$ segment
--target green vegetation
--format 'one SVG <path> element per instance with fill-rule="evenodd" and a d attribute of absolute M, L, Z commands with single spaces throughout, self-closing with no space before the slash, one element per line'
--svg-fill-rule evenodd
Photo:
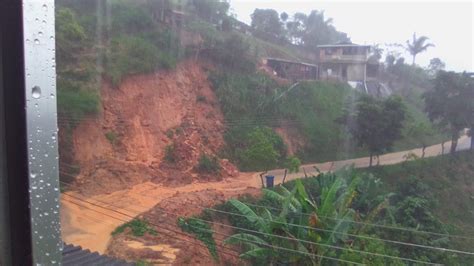
<path fill-rule="evenodd" d="M 176 162 L 178 158 L 177 159 L 176 149 L 176 145 L 174 143 L 167 145 L 165 148 L 165 153 L 164 158 L 167 162 L 171 163 L 175 163 Z"/>
<path fill-rule="evenodd" d="M 298 157 L 294 156 L 289 156 L 286 161 L 285 164 L 285 168 L 291 173 L 298 173 L 299 171 L 300 165 L 301 167 L 301 162 Z"/>
<path fill-rule="evenodd" d="M 372 159 L 373 155 L 378 155 L 391 149 L 395 141 L 401 137 L 403 125 L 405 119 L 406 113 L 402 100 L 398 97 L 390 97 L 384 100 L 379 100 L 369 96 L 363 96 L 358 101 L 354 110 L 350 110 L 338 120 L 347 126 L 348 130 L 358 145 L 365 148 L 369 151 L 369 155 L 370 159 L 369 166 L 372 166 Z"/>
<path fill-rule="evenodd" d="M 61 114 L 69 118 L 78 120 L 83 118 L 88 115 L 93 115 L 99 113 L 100 100 L 98 95 L 93 92 L 80 90 L 76 91 L 72 90 L 64 90 L 60 89 L 62 90 L 58 90 L 58 109 Z"/>
<path fill-rule="evenodd" d="M 218 158 L 214 156 L 209 156 L 205 154 L 201 154 L 198 161 L 198 165 L 196 167 L 197 171 L 201 172 L 202 173 L 217 173 L 220 171 L 221 167 Z"/>
<path fill-rule="evenodd" d="M 198 102 L 206 103 L 207 102 L 207 98 L 203 95 L 197 95 L 196 100 Z"/>
<path fill-rule="evenodd" d="M 393 240 L 404 243 L 411 243 L 443 249 L 453 249 L 464 250 L 473 244 L 471 239 L 448 238 L 438 234 L 449 234 L 462 235 L 474 225 L 472 197 L 469 193 L 458 193 L 463 188 L 473 188 L 474 156 L 471 152 L 463 152 L 454 156 L 443 156 L 426 159 L 420 159 L 396 165 L 375 167 L 367 169 L 347 169 L 334 173 L 321 174 L 317 176 L 288 182 L 273 189 L 264 189 L 262 198 L 243 197 L 238 200 L 234 199 L 205 211 L 198 220 L 206 223 L 228 221 L 232 226 L 240 228 L 235 230 L 233 235 L 224 241 L 229 245 L 238 245 L 241 249 L 240 257 L 247 260 L 252 264 L 320 265 L 331 264 L 332 258 L 373 265 L 406 265 L 404 258 L 425 262 L 453 265 L 469 265 L 469 257 L 439 250 L 419 248 L 415 246 L 391 243 L 383 240 Z M 404 228 L 409 230 L 401 230 L 396 228 Z"/>
<path fill-rule="evenodd" d="M 474 119 L 472 114 L 474 113 L 474 82 L 472 78 L 466 74 L 459 74 L 452 72 L 439 71 L 435 79 L 433 90 L 425 92 L 424 97 L 426 104 L 426 110 L 430 119 L 450 133 L 452 142 L 451 149 L 451 153 L 456 152 L 457 142 L 461 132 L 465 128 L 473 128 L 474 124 Z"/>
<path fill-rule="evenodd" d="M 118 139 L 118 135 L 114 132 L 112 131 L 108 131 L 110 132 L 105 133 L 105 136 L 109 142 L 113 145 L 115 145 Z"/>
<path fill-rule="evenodd" d="M 157 235 L 157 234 L 156 230 L 151 227 L 146 221 L 138 218 L 136 218 L 131 221 L 123 224 L 116 228 L 112 233 L 112 235 L 122 234 L 128 227 L 130 229 L 133 236 L 137 237 L 141 237 L 145 235 L 147 233 L 151 235 Z"/>
<path fill-rule="evenodd" d="M 264 167 L 257 168 L 253 166 L 248 167 L 242 163 L 246 159 L 238 154 L 249 147 L 249 135 L 256 125 L 266 126 L 272 128 L 283 126 L 295 127 L 301 132 L 306 142 L 303 150 L 298 151 L 298 155 L 304 162 L 329 160 L 351 155 L 358 150 L 352 146 L 342 146 L 341 144 L 348 143 L 348 136 L 343 127 L 334 121 L 343 114 L 344 109 L 355 96 L 356 92 L 341 84 L 333 84 L 322 82 L 303 82 L 291 88 L 278 85 L 275 81 L 264 75 L 259 74 L 247 75 L 214 72 L 209 76 L 214 88 L 227 122 L 231 125 L 226 135 L 226 141 L 231 158 L 239 164 L 244 169 L 260 169 L 264 171 Z M 258 149 L 268 151 L 268 159 L 267 166 L 280 165 L 284 160 L 286 149 L 274 150 L 279 154 L 276 154 L 262 144 Z"/>
<path fill-rule="evenodd" d="M 184 218 L 180 217 L 177 222 L 178 226 L 185 232 L 193 234 L 198 239 L 204 243 L 207 247 L 210 253 L 215 260 L 218 261 L 218 255 L 217 251 L 216 244 L 213 237 L 213 232 L 209 224 L 205 221 L 201 219 L 197 218 Z"/>

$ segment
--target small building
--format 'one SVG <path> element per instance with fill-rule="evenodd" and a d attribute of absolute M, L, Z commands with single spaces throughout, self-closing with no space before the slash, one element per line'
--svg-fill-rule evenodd
<path fill-rule="evenodd" d="M 367 63 L 371 46 L 365 45 L 360 45 L 349 43 L 341 43 L 343 44 L 325 45 L 317 45 L 319 54 L 319 76 L 321 80 L 330 79 L 348 82 L 353 82 L 365 84 L 367 77 Z"/>
<path fill-rule="evenodd" d="M 294 80 L 314 80 L 318 79 L 318 66 L 313 64 L 291 61 L 282 59 L 272 58 L 266 58 L 266 65 L 272 69 L 277 76 L 285 79 Z"/>

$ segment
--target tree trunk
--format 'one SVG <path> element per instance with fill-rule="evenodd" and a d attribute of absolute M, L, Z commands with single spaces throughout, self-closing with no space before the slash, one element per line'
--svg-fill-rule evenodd
<path fill-rule="evenodd" d="M 424 158 L 425 157 L 425 153 L 426 145 L 423 145 L 422 148 L 422 154 L 421 158 Z"/>
<path fill-rule="evenodd" d="M 369 167 L 372 167 L 373 154 L 371 153 L 370 152 L 369 159 Z"/>
<path fill-rule="evenodd" d="M 453 154 L 456 152 L 456 148 L 458 143 L 458 135 L 456 134 L 452 136 L 452 142 L 451 146 L 450 153 Z"/>
<path fill-rule="evenodd" d="M 260 175 L 262 186 L 262 188 L 265 188 L 265 184 L 263 179 L 263 175 L 267 173 L 267 171 L 264 172 L 260 174 Z"/>
<path fill-rule="evenodd" d="M 415 63 L 415 59 L 416 55 L 415 53 L 412 57 L 412 64 L 414 67 Z"/>
<path fill-rule="evenodd" d="M 285 180 L 287 176 L 287 171 L 289 170 L 285 169 L 284 177 L 282 183 L 283 185 L 285 182 Z"/>
<path fill-rule="evenodd" d="M 380 164 L 380 157 L 379 156 L 381 155 L 377 154 L 376 156 L 377 160 L 377 166 L 381 165 Z"/>
<path fill-rule="evenodd" d="M 441 145 L 442 150 L 441 155 L 444 155 L 445 146 L 445 142 L 442 142 Z"/>

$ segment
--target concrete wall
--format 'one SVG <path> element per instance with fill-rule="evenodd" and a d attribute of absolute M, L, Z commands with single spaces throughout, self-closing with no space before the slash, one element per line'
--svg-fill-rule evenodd
<path fill-rule="evenodd" d="M 365 72 L 365 64 L 349 64 L 351 65 L 347 65 L 347 80 L 352 81 L 360 81 L 364 80 Z"/>

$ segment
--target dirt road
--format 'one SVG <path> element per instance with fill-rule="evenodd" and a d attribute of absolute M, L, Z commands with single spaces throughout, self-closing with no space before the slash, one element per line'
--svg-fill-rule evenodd
<path fill-rule="evenodd" d="M 64 242 L 80 245 L 85 248 L 102 253 L 106 250 L 112 231 L 121 224 L 132 219 L 136 215 L 148 210 L 164 199 L 168 198 L 178 193 L 186 193 L 209 189 L 214 189 L 224 192 L 243 190 L 249 187 L 261 188 L 261 182 L 258 173 L 242 173 L 239 177 L 217 182 L 195 183 L 179 187 L 167 187 L 149 182 L 136 185 L 129 189 L 119 191 L 109 194 L 99 195 L 87 198 L 79 194 L 71 192 L 62 193 L 61 204 L 61 215 L 62 235 Z M 367 167 L 370 159 L 365 157 L 349 160 L 303 165 L 299 173 L 288 175 L 287 180 L 298 178 L 304 175 L 304 171 L 308 175 L 316 174 L 315 166 L 321 171 L 333 171 L 352 164 L 356 167 Z M 412 153 L 421 156 L 421 148 L 406 151 L 387 154 L 380 156 L 380 165 L 395 164 L 406 160 L 406 155 Z M 426 157 L 441 155 L 441 145 L 434 145 L 426 149 Z M 458 150 L 468 149 L 470 142 L 470 138 L 464 136 L 459 139 Z M 282 182 L 284 169 L 276 169 L 267 173 L 275 175 L 277 185 Z M 446 143 L 445 152 L 449 151 L 450 143 Z"/>

